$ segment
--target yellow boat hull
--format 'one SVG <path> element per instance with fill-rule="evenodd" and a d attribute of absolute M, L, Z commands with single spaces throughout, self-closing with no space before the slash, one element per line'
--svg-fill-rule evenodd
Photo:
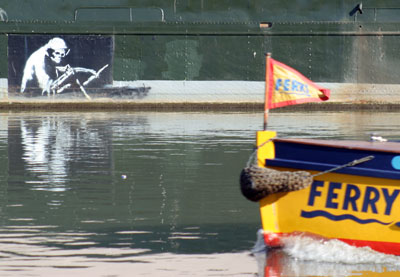
<path fill-rule="evenodd" d="M 328 173 L 315 178 L 311 186 L 305 189 L 283 193 L 272 194 L 260 200 L 260 211 L 266 244 L 273 247 L 281 245 L 283 236 L 301 233 L 316 235 L 328 239 L 338 239 L 355 246 L 368 246 L 375 250 L 386 253 L 400 255 L 400 180 L 336 173 Z M 268 159 L 275 159 L 275 150 L 273 141 L 268 141 L 264 147 L 260 147 L 258 153 L 258 161 L 260 166 L 268 166 Z M 262 144 L 275 136 L 275 132 L 263 131 L 258 133 L 257 146 Z M 274 169 L 288 171 L 297 169 L 280 167 L 273 167 Z M 309 171 L 313 174 L 318 171 Z"/>

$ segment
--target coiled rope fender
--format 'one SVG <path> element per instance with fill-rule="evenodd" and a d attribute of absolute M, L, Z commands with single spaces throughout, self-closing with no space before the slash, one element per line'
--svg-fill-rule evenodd
<path fill-rule="evenodd" d="M 368 161 L 374 158 L 374 156 L 367 156 L 350 162 L 313 175 L 306 171 L 281 171 L 259 166 L 254 161 L 254 157 L 257 154 L 257 150 L 268 142 L 268 141 L 261 145 L 254 151 L 250 157 L 246 167 L 241 171 L 240 178 L 240 185 L 242 194 L 249 200 L 257 202 L 268 195 L 280 192 L 289 192 L 303 189 L 311 185 L 313 181 L 313 177 L 337 170 L 345 167 L 352 166 Z"/>
<path fill-rule="evenodd" d="M 244 168 L 241 172 L 240 177 L 241 193 L 248 199 L 252 201 L 258 201 L 268 195 L 280 192 L 286 192 L 298 190 L 305 188 L 311 185 L 313 181 L 313 179 L 310 173 L 305 171 L 280 171 L 268 168 L 260 167 L 254 164 L 249 167 Z"/>

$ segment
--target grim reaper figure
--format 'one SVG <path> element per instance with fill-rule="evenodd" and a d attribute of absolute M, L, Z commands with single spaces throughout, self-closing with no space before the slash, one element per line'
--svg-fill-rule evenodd
<path fill-rule="evenodd" d="M 99 77 L 99 74 L 109 65 L 106 65 L 97 72 L 95 70 L 81 67 L 72 67 L 64 61 L 65 57 L 69 54 L 70 50 L 63 39 L 57 37 L 50 39 L 47 43 L 31 54 L 25 65 L 21 86 L 21 93 L 23 93 L 29 88 L 40 88 L 42 91 L 42 95 L 47 93 L 47 95 L 60 93 L 73 85 L 70 77 L 79 72 L 91 75 L 82 85 L 78 78 L 73 78 L 75 85 L 77 85 L 85 96 L 90 99 L 84 88 L 91 81 Z"/>
<path fill-rule="evenodd" d="M 62 65 L 61 63 L 65 57 L 69 54 L 69 49 L 66 44 L 64 40 L 56 37 L 49 40 L 47 44 L 41 47 L 33 53 L 28 59 L 25 65 L 21 86 L 21 92 L 23 93 L 29 87 L 38 87 L 42 89 L 42 93 L 50 93 L 50 88 L 52 83 L 57 77 L 57 68 L 55 67 Z"/>

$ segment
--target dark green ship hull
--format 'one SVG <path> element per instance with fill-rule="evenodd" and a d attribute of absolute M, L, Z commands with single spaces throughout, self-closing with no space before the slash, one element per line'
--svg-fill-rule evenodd
<path fill-rule="evenodd" d="M 59 99 L 75 97 L 87 98 L 104 97 L 119 97 L 151 102 L 178 101 L 256 102 L 263 100 L 263 86 L 265 61 L 264 54 L 270 51 L 274 58 L 296 69 L 315 82 L 323 83 L 332 90 L 332 101 L 399 101 L 398 92 L 400 65 L 400 5 L 395 1 L 367 1 L 362 4 L 355 1 L 311 1 L 297 0 L 287 1 L 231 0 L 215 1 L 207 0 L 193 1 L 165 0 L 143 1 L 113 1 L 112 5 L 107 1 L 36 1 L 36 3 L 17 0 L 3 3 L 0 12 L 0 55 L 8 60 L 0 65 L 0 85 L 5 98 L 46 97 L 50 94 Z M 34 74 L 28 74 L 28 60 L 35 51 L 48 44 L 54 37 L 65 41 L 62 69 L 55 74 L 48 74 L 50 81 L 42 82 L 36 80 Z M 25 73 L 31 76 L 31 84 L 23 81 Z M 76 70 L 85 67 L 86 72 Z M 68 72 L 68 78 L 60 80 Z M 54 54 L 47 52 L 48 57 Z"/>

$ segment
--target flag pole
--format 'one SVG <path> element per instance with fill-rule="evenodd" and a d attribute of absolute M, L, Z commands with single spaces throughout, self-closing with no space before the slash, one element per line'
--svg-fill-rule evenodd
<path fill-rule="evenodd" d="M 267 130 L 268 115 L 269 111 L 268 107 L 269 93 L 269 76 L 268 72 L 271 55 L 271 53 L 268 53 L 264 56 L 266 56 L 265 75 L 265 91 L 264 110 L 264 124 L 263 129 L 266 130 Z"/>

